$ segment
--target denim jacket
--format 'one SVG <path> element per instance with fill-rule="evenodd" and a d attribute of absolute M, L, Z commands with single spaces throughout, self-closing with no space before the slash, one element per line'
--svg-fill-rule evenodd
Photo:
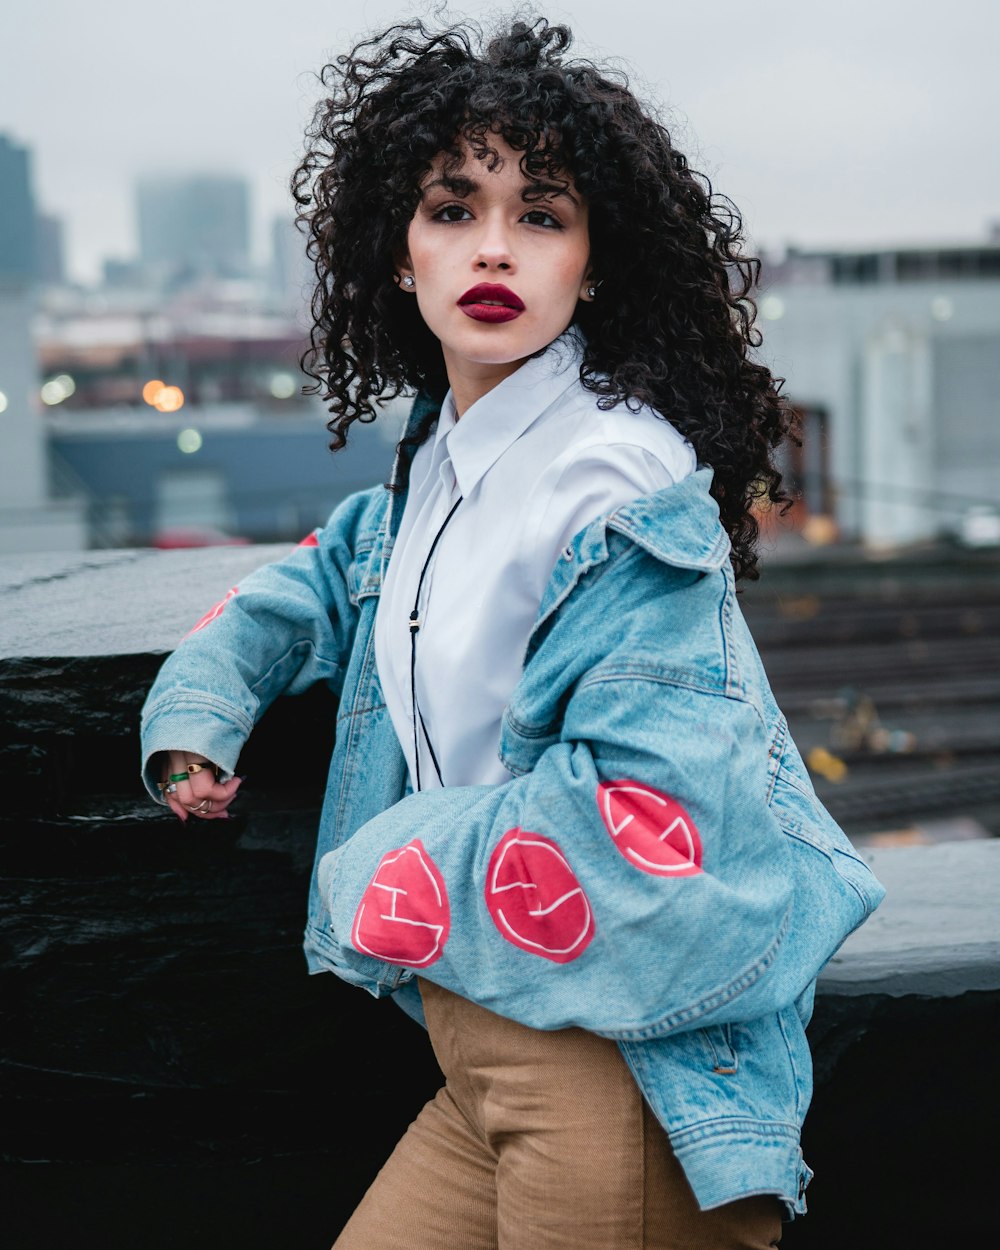
<path fill-rule="evenodd" d="M 305 946 L 310 971 L 330 971 L 378 996 L 389 994 L 421 1021 L 418 974 L 526 1025 L 545 1030 L 576 1025 L 614 1039 L 662 1125 L 703 1209 L 755 1193 L 777 1193 L 791 1215 L 804 1213 L 808 1170 L 798 1142 L 812 1088 L 806 1030 L 816 976 L 844 940 L 877 907 L 884 891 L 817 798 L 773 696 L 735 596 L 728 540 L 709 490 L 712 472 L 701 468 L 689 478 L 594 521 L 564 550 L 543 597 L 519 681 L 504 712 L 499 752 L 513 779 L 501 785 L 452 787 L 408 795 L 404 762 L 375 668 L 373 629 L 380 589 L 406 496 L 378 487 L 345 500 L 325 525 L 282 560 L 253 573 L 196 627 L 162 668 L 142 713 L 145 781 L 156 798 L 149 760 L 160 749 L 198 750 L 230 773 L 255 722 L 274 698 L 325 680 L 339 698 L 336 736 L 310 891 Z"/>

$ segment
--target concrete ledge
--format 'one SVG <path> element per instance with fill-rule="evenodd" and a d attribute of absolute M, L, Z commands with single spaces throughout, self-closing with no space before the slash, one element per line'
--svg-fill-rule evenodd
<path fill-rule="evenodd" d="M 1000 990 L 1000 840 L 993 839 L 922 846 L 870 850 L 864 857 L 888 892 L 884 901 L 869 921 L 847 940 L 822 974 L 818 988 L 824 995 L 955 996 L 970 992 Z"/>
<path fill-rule="evenodd" d="M 281 546 L 174 552 L 126 551 L 0 560 L 4 613 L 0 623 L 0 850 L 5 876 L 0 904 L 0 994 L 6 1013 L 0 1037 L 0 1182 L 5 1247 L 30 1250 L 82 1239 L 110 1250 L 328 1245 L 386 1154 L 440 1078 L 424 1035 L 402 1012 L 326 977 L 306 977 L 300 947 L 306 884 L 337 706 L 326 690 L 277 702 L 264 717 L 244 755 L 251 801 L 226 829 L 184 830 L 148 803 L 137 779 L 137 720 L 142 698 L 162 659 L 203 612 L 252 568 L 289 550 Z M 822 975 L 810 1034 L 818 1078 L 803 1145 L 817 1176 L 809 1192 L 810 1215 L 787 1228 L 782 1250 L 882 1250 L 886 1245 L 993 1244 L 995 1223 L 987 1161 L 976 1143 L 991 1139 L 1000 1108 L 999 1067 L 990 1057 L 1000 1018 L 1000 838 L 865 852 L 889 894 L 873 920 L 850 938 Z M 276 770 L 296 776 L 295 790 L 270 786 Z"/>

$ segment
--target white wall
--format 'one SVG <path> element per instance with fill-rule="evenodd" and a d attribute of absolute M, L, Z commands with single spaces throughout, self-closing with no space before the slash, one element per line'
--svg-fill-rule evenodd
<path fill-rule="evenodd" d="M 0 280 L 0 389 L 6 398 L 6 408 L 0 415 L 0 552 L 79 550 L 87 545 L 80 507 L 73 503 L 51 504 L 48 498 L 46 435 L 38 398 L 39 382 L 31 326 L 33 299 L 28 286 Z"/>
<path fill-rule="evenodd" d="M 953 530 L 966 502 L 1000 501 L 1000 388 L 997 384 L 1000 355 L 1000 282 L 996 278 L 859 285 L 775 284 L 761 298 L 762 360 L 788 381 L 784 393 L 795 403 L 825 408 L 829 416 L 830 467 L 841 533 L 874 545 L 911 543 Z"/>

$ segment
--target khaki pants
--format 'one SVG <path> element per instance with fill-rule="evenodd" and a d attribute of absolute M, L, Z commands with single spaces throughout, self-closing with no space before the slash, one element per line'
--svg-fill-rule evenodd
<path fill-rule="evenodd" d="M 664 1134 L 645 1103 L 615 1043 L 578 1029 L 538 1032 L 498 1016 L 426 981 L 420 982 L 429 1035 L 447 1083 L 418 1114 L 335 1243 L 335 1250 L 704 1250 L 769 1249 L 780 1240 L 782 1206 L 774 1196 L 749 1197 L 702 1213 Z"/>

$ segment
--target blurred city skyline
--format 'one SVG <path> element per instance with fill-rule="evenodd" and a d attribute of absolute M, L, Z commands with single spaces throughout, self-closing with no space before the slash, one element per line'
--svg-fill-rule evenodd
<path fill-rule="evenodd" d="M 757 248 L 865 246 L 983 240 L 1000 217 L 1000 164 L 995 157 L 993 63 L 1000 33 L 1000 6 L 985 0 L 954 0 L 945 12 L 896 0 L 846 0 L 835 11 L 775 0 L 749 9 L 726 0 L 704 10 L 668 9 L 628 0 L 610 6 L 591 0 L 537 7 L 548 17 L 574 27 L 577 54 L 617 63 L 628 72 L 637 93 L 663 109 L 664 119 L 691 162 L 737 203 Z M 134 189 L 143 178 L 212 173 L 246 179 L 250 188 L 252 258 L 266 264 L 274 220 L 293 211 L 286 183 L 301 148 L 303 128 L 319 95 L 316 71 L 369 30 L 429 10 L 429 6 L 374 0 L 345 9 L 307 0 L 292 12 L 255 0 L 207 5 L 178 0 L 169 11 L 117 0 L 81 7 L 65 0 L 13 0 L 0 20 L 0 130 L 32 150 L 34 191 L 40 210 L 64 222 L 67 271 L 74 280 L 97 281 L 105 260 L 127 261 L 140 251 Z M 484 17 L 511 7 L 474 4 L 447 11 Z"/>

